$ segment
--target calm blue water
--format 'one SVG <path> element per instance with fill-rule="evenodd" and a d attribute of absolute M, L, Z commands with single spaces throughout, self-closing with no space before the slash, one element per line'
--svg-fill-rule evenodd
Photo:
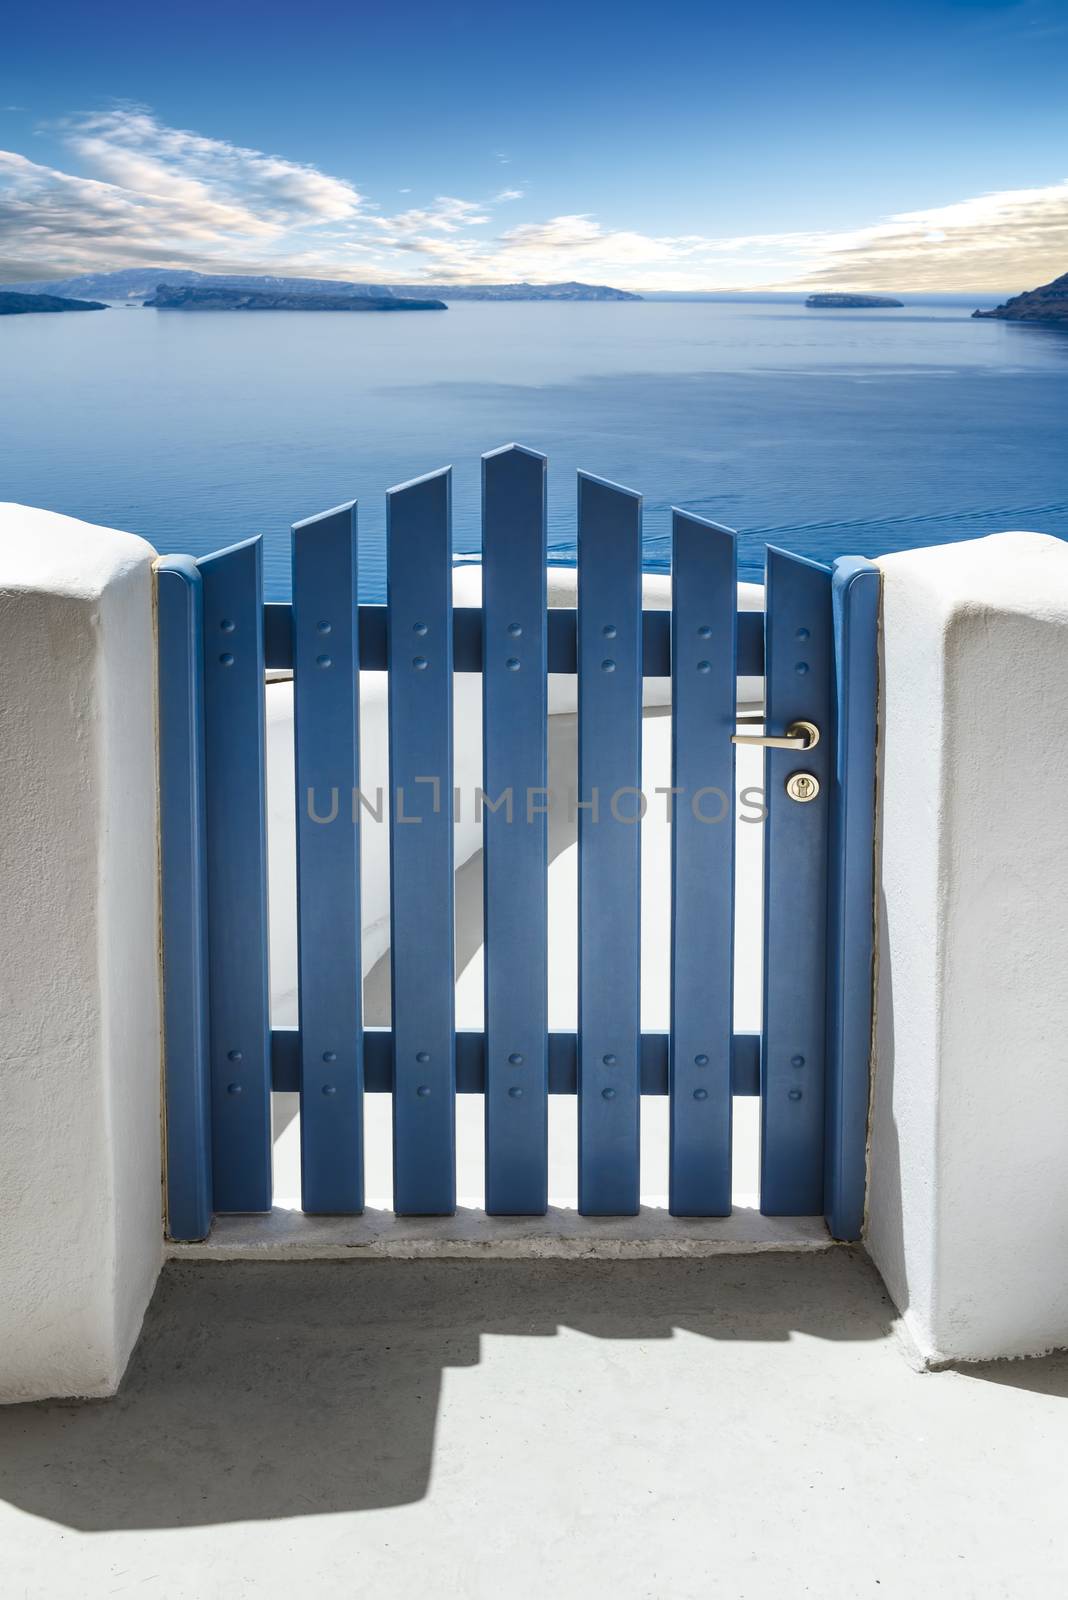
<path fill-rule="evenodd" d="M 454 541 L 457 551 L 478 550 L 479 453 L 514 438 L 550 457 L 550 542 L 558 559 L 574 555 L 574 473 L 580 467 L 644 492 L 646 564 L 667 566 L 669 506 L 678 505 L 738 528 L 743 572 L 756 576 L 768 540 L 824 561 L 842 553 L 871 554 L 1024 526 L 1068 536 L 1068 336 L 1055 330 L 971 321 L 966 309 L 933 303 L 882 313 L 810 312 L 799 306 L 645 302 L 632 304 L 458 304 L 442 315 L 186 314 L 117 309 L 96 315 L 0 318 L 0 495 L 144 534 L 159 550 L 200 554 L 256 532 L 264 533 L 269 598 L 289 594 L 288 524 L 351 497 L 360 500 L 362 597 L 384 597 L 384 489 L 446 463 L 454 465 Z"/>

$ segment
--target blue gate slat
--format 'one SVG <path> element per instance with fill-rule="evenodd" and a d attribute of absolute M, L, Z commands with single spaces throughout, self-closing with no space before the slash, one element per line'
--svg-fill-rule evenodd
<path fill-rule="evenodd" d="M 450 473 L 447 469 L 393 489 L 387 495 L 387 545 L 390 785 L 391 955 L 394 1062 L 394 1209 L 399 1214 L 451 1214 L 455 1208 L 455 1103 L 452 680 Z"/>
<path fill-rule="evenodd" d="M 266 831 L 264 780 L 265 707 L 261 541 L 256 538 L 203 558 L 197 563 L 203 583 L 205 754 L 214 1200 L 217 1212 L 261 1212 L 271 1208 L 271 1149 Z"/>
<path fill-rule="evenodd" d="M 856 1241 L 861 1235 L 864 1214 L 869 1080 L 872 1024 L 874 864 L 876 789 L 877 654 L 881 575 L 878 568 L 860 557 L 844 557 L 834 562 L 832 583 L 837 739 L 830 819 L 829 906 L 829 1021 L 826 1124 L 825 1217 L 834 1238 Z"/>
<path fill-rule="evenodd" d="M 207 900 L 203 742 L 202 581 L 193 559 L 180 555 L 161 558 L 157 565 L 159 752 L 164 1018 L 167 1235 L 174 1240 L 199 1240 L 209 1234 L 212 1217 L 210 1046 L 208 1009 Z"/>
<path fill-rule="evenodd" d="M 731 531 L 677 511 L 673 513 L 672 596 L 672 761 L 673 813 L 672 840 L 670 1119 L 669 1207 L 674 1216 L 724 1216 L 731 1211 L 732 1061 L 733 1036 L 734 746 L 736 707 L 736 539 Z"/>
<path fill-rule="evenodd" d="M 357 530 L 355 505 L 351 503 L 295 525 L 292 531 L 295 755 L 299 996 L 301 1041 L 300 1116 L 302 1208 L 310 1213 L 358 1213 L 364 1208 L 363 1145 L 362 989 L 358 809 L 351 800 L 359 784 L 358 732 L 359 686 L 357 619 Z"/>
<path fill-rule="evenodd" d="M 641 784 L 641 497 L 629 490 L 580 473 L 578 489 L 578 645 L 579 1099 L 579 1211 L 588 1215 L 636 1214 L 639 1208 L 640 1028 L 640 831 L 637 802 Z"/>
<path fill-rule="evenodd" d="M 483 811 L 484 897 L 486 1209 L 489 1214 L 538 1215 L 546 1212 L 548 1196 L 547 833 L 547 621 L 545 458 L 513 445 L 483 456 L 483 688 L 484 790 L 494 809 Z"/>
<path fill-rule="evenodd" d="M 796 719 L 811 721 L 820 729 L 820 743 L 810 751 L 768 749 L 766 756 L 765 888 L 761 1126 L 761 1210 L 768 1215 L 815 1215 L 823 1212 L 824 1094 L 826 1034 L 828 813 L 834 763 L 833 654 L 830 570 L 806 559 L 769 547 L 767 553 L 765 644 L 766 731 L 779 735 Z M 790 799 L 784 785 L 798 771 L 813 774 L 820 786 L 818 797 L 805 803 Z"/>

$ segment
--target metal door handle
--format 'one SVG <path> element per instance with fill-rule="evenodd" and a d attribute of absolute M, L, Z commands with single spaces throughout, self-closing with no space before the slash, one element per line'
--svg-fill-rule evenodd
<path fill-rule="evenodd" d="M 759 746 L 778 749 L 811 750 L 819 742 L 820 732 L 817 726 L 811 722 L 798 720 L 787 726 L 785 735 L 768 735 L 734 734 L 731 741 L 737 745 Z M 765 722 L 764 716 L 747 716 L 738 718 L 739 724 Z"/>

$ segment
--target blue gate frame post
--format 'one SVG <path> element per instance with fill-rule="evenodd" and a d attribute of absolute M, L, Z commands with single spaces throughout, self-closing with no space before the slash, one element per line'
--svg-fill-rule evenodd
<path fill-rule="evenodd" d="M 492 1215 L 541 1215 L 547 1210 L 548 1172 L 547 731 L 546 458 L 513 445 L 482 457 L 483 519 L 483 592 L 484 892 L 486 1211 Z"/>
<path fill-rule="evenodd" d="M 735 755 L 737 594 L 734 532 L 674 510 L 672 566 L 672 836 L 669 1210 L 677 1216 L 724 1216 L 731 1212 Z"/>
<path fill-rule="evenodd" d="M 302 1209 L 313 1214 L 359 1214 L 364 1206 L 362 997 L 359 826 L 359 670 L 356 506 L 353 502 L 296 524 L 292 529 L 294 699 L 299 995 L 301 1054 L 300 1111 Z"/>
<path fill-rule="evenodd" d="M 580 472 L 578 486 L 578 718 L 579 980 L 578 985 L 579 1211 L 586 1215 L 634 1215 L 640 1210 L 640 831 L 642 696 L 641 496 Z"/>
<path fill-rule="evenodd" d="M 205 831 L 203 740 L 202 585 L 194 560 L 177 554 L 157 561 L 159 765 L 165 1086 L 166 1231 L 169 1238 L 186 1241 L 206 1238 L 212 1223 L 212 1198 Z"/>
<path fill-rule="evenodd" d="M 761 1058 L 761 1210 L 768 1215 L 820 1215 L 824 1208 L 824 1091 L 827 1021 L 827 879 L 830 791 L 834 768 L 834 669 L 830 570 L 814 562 L 768 546 L 765 629 L 765 723 L 767 735 L 782 735 L 793 721 L 808 720 L 819 728 L 819 742 L 812 750 L 767 749 L 765 767 L 765 798 L 763 1026 Z M 787 780 L 796 773 L 812 774 L 820 785 L 817 797 L 806 801 L 792 799 L 786 789 Z"/>
<path fill-rule="evenodd" d="M 391 957 L 393 1047 L 394 1211 L 401 1215 L 451 1214 L 455 1209 L 455 1010 L 453 788 L 453 644 L 451 538 L 451 472 L 447 469 L 389 490 L 387 498 L 387 540 L 390 805 Z"/>
<path fill-rule="evenodd" d="M 832 583 L 837 741 L 831 809 L 828 911 L 828 1043 L 826 1109 L 825 1217 L 834 1238 L 853 1241 L 861 1236 L 864 1216 L 873 993 L 878 661 L 878 637 L 881 577 L 878 567 L 860 557 L 843 557 L 834 562 Z"/>
<path fill-rule="evenodd" d="M 205 741 L 214 1198 L 216 1212 L 265 1212 L 271 1210 L 271 1103 L 265 776 L 265 678 L 261 540 L 257 537 L 198 560 L 203 586 Z"/>

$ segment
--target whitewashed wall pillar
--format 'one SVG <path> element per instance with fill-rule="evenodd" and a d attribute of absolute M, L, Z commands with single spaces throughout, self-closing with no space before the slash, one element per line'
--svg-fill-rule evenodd
<path fill-rule="evenodd" d="M 38 510 L 5 504 L 0 515 L 0 1158 L 0 1401 L 106 1394 L 117 1389 L 161 1263 L 160 1056 L 152 548 L 141 539 Z"/>
<path fill-rule="evenodd" d="M 869 1248 L 921 1354 L 931 1361 L 1031 1354 L 1068 1344 L 1068 543 L 1038 534 L 1016 533 L 885 557 L 881 729 L 882 790 L 880 940 L 868 1235 Z"/>

